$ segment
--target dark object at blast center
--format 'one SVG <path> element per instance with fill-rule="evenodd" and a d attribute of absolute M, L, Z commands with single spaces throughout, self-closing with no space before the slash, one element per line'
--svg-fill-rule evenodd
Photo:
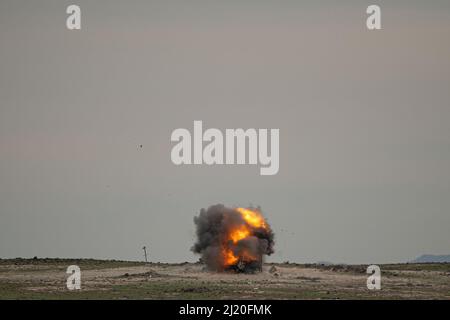
<path fill-rule="evenodd" d="M 258 272 L 262 272 L 263 260 L 261 255 L 258 260 L 246 261 L 241 257 L 237 263 L 233 265 L 227 267 L 226 270 L 233 271 L 237 273 L 245 273 L 252 274 Z"/>

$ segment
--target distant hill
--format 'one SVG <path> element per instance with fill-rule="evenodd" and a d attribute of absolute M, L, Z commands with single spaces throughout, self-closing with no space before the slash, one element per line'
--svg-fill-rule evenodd
<path fill-rule="evenodd" d="M 424 254 L 411 261 L 413 263 L 450 263 L 450 255 L 434 255 Z"/>

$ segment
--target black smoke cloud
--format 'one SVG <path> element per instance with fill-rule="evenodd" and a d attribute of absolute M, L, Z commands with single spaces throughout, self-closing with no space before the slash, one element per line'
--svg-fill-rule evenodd
<path fill-rule="evenodd" d="M 202 260 L 210 270 L 221 271 L 224 269 L 224 261 L 222 251 L 224 245 L 231 249 L 235 256 L 239 257 L 241 252 L 248 252 L 253 256 L 271 255 L 274 251 L 274 235 L 269 225 L 267 228 L 252 228 L 252 235 L 234 244 L 226 239 L 229 231 L 241 225 L 246 224 L 245 220 L 241 216 L 239 212 L 232 208 L 228 208 L 221 204 L 217 204 L 209 207 L 207 210 L 201 208 L 199 216 L 194 217 L 194 222 L 196 226 L 196 232 L 197 240 L 191 249 L 193 252 L 201 255 Z M 259 208 L 254 209 L 260 212 Z"/>

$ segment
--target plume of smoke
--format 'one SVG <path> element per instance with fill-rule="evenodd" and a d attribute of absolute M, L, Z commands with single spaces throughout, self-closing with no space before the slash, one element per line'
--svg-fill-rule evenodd
<path fill-rule="evenodd" d="M 239 256 L 241 252 L 247 252 L 256 257 L 273 254 L 274 250 L 274 235 L 268 224 L 266 228 L 256 228 L 252 227 L 252 235 L 239 241 L 235 244 L 229 243 L 226 238 L 229 233 L 229 231 L 246 223 L 239 212 L 232 208 L 228 208 L 221 204 L 217 204 L 209 207 L 207 210 L 201 209 L 199 215 L 193 218 L 196 226 L 196 232 L 197 240 L 191 249 L 195 253 L 200 254 L 203 261 L 210 270 L 222 271 L 224 267 L 223 246 L 225 244 L 233 251 L 234 255 Z"/>

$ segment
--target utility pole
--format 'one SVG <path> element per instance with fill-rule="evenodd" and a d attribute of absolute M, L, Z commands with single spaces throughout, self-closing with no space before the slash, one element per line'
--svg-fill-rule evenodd
<path fill-rule="evenodd" d="M 142 248 L 144 251 L 145 262 L 147 263 L 148 262 L 147 259 L 147 255 L 146 246 L 142 246 L 144 247 Z"/>

